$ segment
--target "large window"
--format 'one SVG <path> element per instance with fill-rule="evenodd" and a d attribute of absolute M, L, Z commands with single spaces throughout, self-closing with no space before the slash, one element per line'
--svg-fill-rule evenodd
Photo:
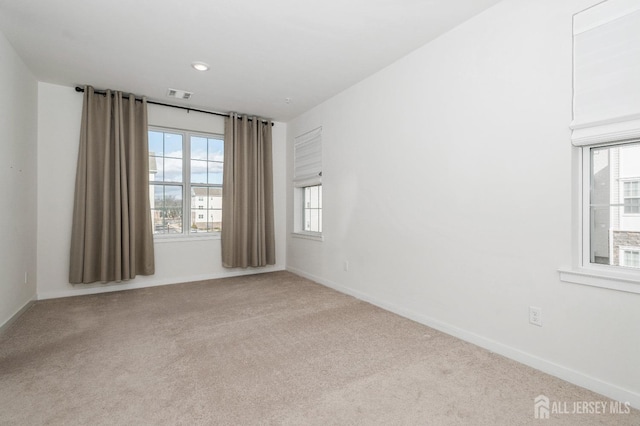
<path fill-rule="evenodd" d="M 194 133 L 171 129 L 150 128 L 148 136 L 149 141 L 150 197 L 154 233 L 158 235 L 185 235 L 214 233 L 221 230 L 222 187 L 224 148 L 222 135 Z"/>
<path fill-rule="evenodd" d="M 589 150 L 589 174 L 587 182 L 590 182 L 589 197 L 589 211 L 585 213 L 590 220 L 586 221 L 589 245 L 589 263 L 638 268 L 637 256 L 640 251 L 640 177 L 640 143 L 626 143 L 622 144 L 592 147 Z"/>

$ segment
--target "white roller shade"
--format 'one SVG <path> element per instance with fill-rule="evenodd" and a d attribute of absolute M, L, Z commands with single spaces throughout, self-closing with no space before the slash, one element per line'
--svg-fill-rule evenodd
<path fill-rule="evenodd" d="M 574 94 L 572 131 L 572 143 L 581 146 L 630 139 L 640 137 L 640 0 L 609 0 L 575 15 L 573 24 L 574 50 Z"/>
<path fill-rule="evenodd" d="M 294 184 L 299 187 L 320 184 L 322 180 L 322 140 L 321 136 L 322 128 L 320 127 L 295 138 L 294 143 Z"/>

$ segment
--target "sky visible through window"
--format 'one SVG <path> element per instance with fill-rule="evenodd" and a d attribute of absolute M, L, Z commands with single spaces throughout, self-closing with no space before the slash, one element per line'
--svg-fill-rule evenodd
<path fill-rule="evenodd" d="M 196 184 L 200 183 L 217 184 L 222 184 L 223 174 L 224 145 L 222 140 L 218 139 L 196 136 L 192 136 L 191 141 L 191 183 Z M 182 182 L 183 148 L 182 135 L 155 131 L 149 131 L 149 147 L 150 155 L 156 157 L 157 172 L 154 178 L 155 181 L 176 182 Z"/>

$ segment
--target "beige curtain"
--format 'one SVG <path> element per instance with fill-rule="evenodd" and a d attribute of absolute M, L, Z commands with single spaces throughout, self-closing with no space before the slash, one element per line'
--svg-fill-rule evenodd
<path fill-rule="evenodd" d="M 73 217 L 69 282 L 82 283 L 120 281 L 134 278 L 137 274 L 150 275 L 154 273 L 154 253 L 152 228 L 149 201 L 149 176 L 146 99 L 136 102 L 135 97 L 124 98 L 121 92 L 108 91 L 104 94 L 95 94 L 92 87 L 85 87 L 77 168 Z"/>
<path fill-rule="evenodd" d="M 224 267 L 256 267 L 275 264 L 275 249 L 273 207 L 272 159 L 272 124 L 256 118 L 249 120 L 246 116 L 241 118 L 234 114 L 225 119 L 222 221 L 222 262 Z"/>

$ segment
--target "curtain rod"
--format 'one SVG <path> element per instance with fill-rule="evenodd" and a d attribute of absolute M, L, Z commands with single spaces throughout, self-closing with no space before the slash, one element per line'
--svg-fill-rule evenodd
<path fill-rule="evenodd" d="M 226 117 L 230 117 L 230 113 L 222 113 L 197 109 L 192 108 L 178 105 L 163 103 L 155 101 L 147 100 L 147 103 L 150 104 L 180 109 L 187 110 L 187 113 L 191 111 L 209 114 Z M 75 91 L 80 93 L 84 93 L 84 87 L 75 86 Z M 106 95 L 106 91 L 102 90 L 95 90 L 94 88 L 94 93 L 101 95 Z M 142 99 L 134 95 L 136 101 L 141 101 Z M 249 121 L 253 121 L 253 118 L 249 117 L 248 118 Z M 260 120 L 264 123 L 268 122 L 265 120 Z M 272 121 L 271 126 L 275 125 Z"/>

